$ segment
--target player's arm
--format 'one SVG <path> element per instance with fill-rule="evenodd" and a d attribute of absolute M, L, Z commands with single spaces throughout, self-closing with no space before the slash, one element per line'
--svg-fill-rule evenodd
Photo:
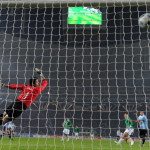
<path fill-rule="evenodd" d="M 17 89 L 22 90 L 23 89 L 25 85 L 23 84 L 6 84 L 5 87 L 12 89 Z"/>
<path fill-rule="evenodd" d="M 142 119 L 138 117 L 137 120 L 133 120 L 133 122 L 139 123 L 143 121 L 144 120 L 140 120 Z"/>
<path fill-rule="evenodd" d="M 1 83 L 1 87 L 6 87 L 12 89 L 17 89 L 22 90 L 23 89 L 25 85 L 23 84 L 7 84 Z"/>
<path fill-rule="evenodd" d="M 133 120 L 133 122 L 139 123 L 141 121 L 139 120 Z"/>

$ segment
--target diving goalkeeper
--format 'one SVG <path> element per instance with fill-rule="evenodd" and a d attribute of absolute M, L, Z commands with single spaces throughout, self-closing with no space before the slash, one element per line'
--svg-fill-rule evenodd
<path fill-rule="evenodd" d="M 0 114 L 0 125 L 1 125 L 8 122 L 13 120 L 21 115 L 23 111 L 24 111 L 32 105 L 36 100 L 39 95 L 44 91 L 48 84 L 48 82 L 43 75 L 41 70 L 37 68 L 35 68 L 35 70 L 39 75 L 41 77 L 35 77 L 29 80 L 29 84 L 28 85 L 22 84 L 8 84 L 10 85 L 1 84 L 2 87 L 6 87 L 12 89 L 16 89 L 21 91 L 20 94 L 13 103 L 10 104 L 4 112 L 3 114 Z"/>

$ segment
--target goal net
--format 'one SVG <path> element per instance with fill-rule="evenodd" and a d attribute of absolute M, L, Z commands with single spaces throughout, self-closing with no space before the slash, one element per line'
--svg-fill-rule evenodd
<path fill-rule="evenodd" d="M 52 1 L 40 0 L 36 1 L 28 0 L 25 2 L 22 0 L 0 0 L 0 79 L 2 83 L 9 84 L 28 84 L 30 79 L 37 75 L 34 69 L 36 67 L 42 69 L 43 74 L 48 80 L 48 86 L 30 107 L 23 112 L 20 116 L 13 121 L 15 125 L 15 135 L 17 146 L 14 142 L 8 143 L 7 136 L 2 139 L 0 148 L 6 147 L 6 149 L 15 147 L 19 149 L 27 142 L 28 149 L 61 149 L 67 150 L 102 149 L 100 150 L 109 149 L 115 150 L 118 148 L 112 139 L 115 139 L 117 130 L 124 132 L 125 128 L 124 119 L 124 113 L 128 112 L 130 117 L 136 121 L 138 114 L 136 113 L 144 109 L 145 115 L 150 116 L 150 50 L 150 32 L 149 28 L 140 28 L 138 24 L 138 19 L 142 14 L 150 12 L 150 5 L 149 0 L 132 0 L 134 1 L 121 0 L 117 3 L 115 0 L 109 1 L 71 1 Z M 0 92 L 0 103 L 1 113 L 13 102 L 17 99 L 20 92 L 19 90 L 13 90 L 5 87 L 1 87 Z M 63 134 L 64 122 L 67 118 L 71 121 L 70 132 L 69 136 L 70 140 L 69 143 L 61 142 L 61 138 Z M 75 126 L 79 128 L 79 140 L 75 141 L 74 130 Z M 138 123 L 135 126 L 134 138 L 138 138 Z"/>

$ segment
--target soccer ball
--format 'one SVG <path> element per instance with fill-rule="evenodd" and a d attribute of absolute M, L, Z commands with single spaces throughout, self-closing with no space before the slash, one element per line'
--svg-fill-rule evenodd
<path fill-rule="evenodd" d="M 146 13 L 142 15 L 141 15 L 138 20 L 139 26 L 142 28 L 147 27 L 149 25 L 150 21 L 150 13 Z"/>

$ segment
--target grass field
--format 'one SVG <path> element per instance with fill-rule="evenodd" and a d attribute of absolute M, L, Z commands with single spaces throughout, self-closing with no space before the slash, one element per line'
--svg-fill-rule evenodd
<path fill-rule="evenodd" d="M 2 138 L 0 142 L 0 150 L 150 150 L 150 143 L 148 142 L 143 146 L 145 147 L 140 147 L 140 142 L 135 142 L 135 143 L 132 147 L 128 144 L 123 142 L 121 146 L 115 144 L 114 141 L 115 140 L 100 140 L 96 139 L 92 141 L 87 139 L 81 140 L 82 139 L 78 140 L 71 139 L 68 143 L 67 141 L 63 142 L 62 143 L 60 138 L 14 138 L 14 140 L 10 140 L 6 137 L 4 138 Z"/>

